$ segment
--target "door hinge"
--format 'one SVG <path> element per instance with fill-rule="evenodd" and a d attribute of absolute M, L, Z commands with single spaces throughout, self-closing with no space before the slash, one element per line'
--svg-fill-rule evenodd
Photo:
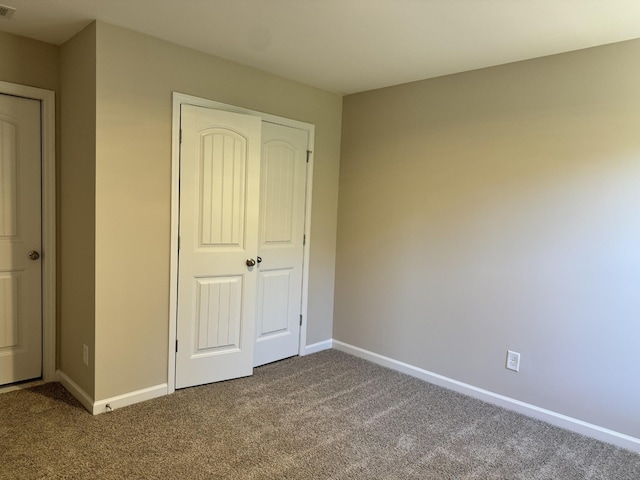
<path fill-rule="evenodd" d="M 181 245 L 181 237 L 179 234 L 178 239 L 178 251 L 180 251 Z"/>
<path fill-rule="evenodd" d="M 181 145 L 182 141 L 182 129 L 180 129 L 179 134 L 179 142 Z"/>
<path fill-rule="evenodd" d="M 177 354 L 178 351 L 178 340 L 176 340 L 175 345 L 175 350 Z"/>
<path fill-rule="evenodd" d="M 307 150 L 307 151 L 306 161 L 308 164 L 310 160 L 310 156 L 312 152 L 313 151 Z"/>
<path fill-rule="evenodd" d="M 300 326 L 302 326 L 303 320 L 303 316 L 304 315 L 300 314 Z"/>
<path fill-rule="evenodd" d="M 307 245 L 306 244 L 306 234 L 303 234 L 303 246 Z"/>

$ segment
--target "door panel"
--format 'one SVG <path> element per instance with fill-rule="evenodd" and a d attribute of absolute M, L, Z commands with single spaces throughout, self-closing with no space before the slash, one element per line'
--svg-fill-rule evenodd
<path fill-rule="evenodd" d="M 244 248 L 245 198 L 245 179 L 247 139 L 229 130 L 215 128 L 201 132 L 200 139 L 202 149 L 198 175 L 200 213 L 198 228 L 201 248 L 218 247 L 222 246 Z"/>
<path fill-rule="evenodd" d="M 40 101 L 0 94 L 0 385 L 40 377 L 42 369 L 41 264 L 39 258 L 29 259 L 29 251 L 41 252 L 41 158 Z"/>
<path fill-rule="evenodd" d="M 204 353 L 212 350 L 235 349 L 240 349 L 240 339 L 242 288 L 242 276 L 233 277 L 212 277 L 195 279 L 196 285 L 196 315 L 197 353 Z"/>
<path fill-rule="evenodd" d="M 247 259 L 256 259 L 258 238 L 261 121 L 255 117 L 192 106 L 183 106 L 181 113 L 182 138 L 180 176 L 180 242 L 179 259 L 176 376 L 176 388 L 252 375 L 255 304 L 257 276 L 256 268 L 247 266 Z"/>
<path fill-rule="evenodd" d="M 18 313 L 20 272 L 4 272 L 0 274 L 0 302 L 2 302 L 4 308 L 0 309 L 0 349 L 17 347 L 19 342 L 18 338 L 19 318 Z"/>
<path fill-rule="evenodd" d="M 259 338 L 264 338 L 270 335 L 282 333 L 288 333 L 289 321 L 289 312 L 291 292 L 292 269 L 261 271 L 259 276 L 260 292 L 260 296 L 258 300 L 259 307 L 258 308 L 260 320 L 257 332 Z"/>
<path fill-rule="evenodd" d="M 306 162 L 308 139 L 307 131 L 271 123 L 263 122 L 262 136 L 263 140 L 262 157 L 259 255 L 263 261 L 259 264 L 256 342 L 254 367 L 298 354 L 299 346 L 302 281 L 303 244 L 306 186 Z"/>

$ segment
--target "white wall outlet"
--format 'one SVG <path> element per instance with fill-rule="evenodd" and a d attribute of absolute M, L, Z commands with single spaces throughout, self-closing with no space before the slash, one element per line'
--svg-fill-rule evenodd
<path fill-rule="evenodd" d="M 83 363 L 88 366 L 89 364 L 89 350 L 88 346 L 83 344 Z"/>
<path fill-rule="evenodd" d="M 520 353 L 508 350 L 507 353 L 506 368 L 517 372 L 519 371 L 520 363 Z"/>

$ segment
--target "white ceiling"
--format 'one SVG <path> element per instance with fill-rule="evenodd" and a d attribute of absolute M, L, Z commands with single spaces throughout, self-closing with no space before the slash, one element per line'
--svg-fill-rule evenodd
<path fill-rule="evenodd" d="M 0 4 L 14 6 L 17 10 L 12 19 L 0 19 L 0 30 L 56 44 L 62 44 L 94 19 L 125 27 L 327 90 L 345 94 L 636 38 L 640 38 L 640 0 L 0 0 Z"/>

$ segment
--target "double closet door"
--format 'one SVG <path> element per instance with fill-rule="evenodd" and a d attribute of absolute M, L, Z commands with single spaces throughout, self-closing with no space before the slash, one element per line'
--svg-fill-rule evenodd
<path fill-rule="evenodd" d="M 259 117 L 182 104 L 181 112 L 180 184 L 176 380 L 176 388 L 180 388 L 251 375 L 253 367 L 295 355 L 299 350 L 308 140 L 308 131 L 264 121 Z"/>

